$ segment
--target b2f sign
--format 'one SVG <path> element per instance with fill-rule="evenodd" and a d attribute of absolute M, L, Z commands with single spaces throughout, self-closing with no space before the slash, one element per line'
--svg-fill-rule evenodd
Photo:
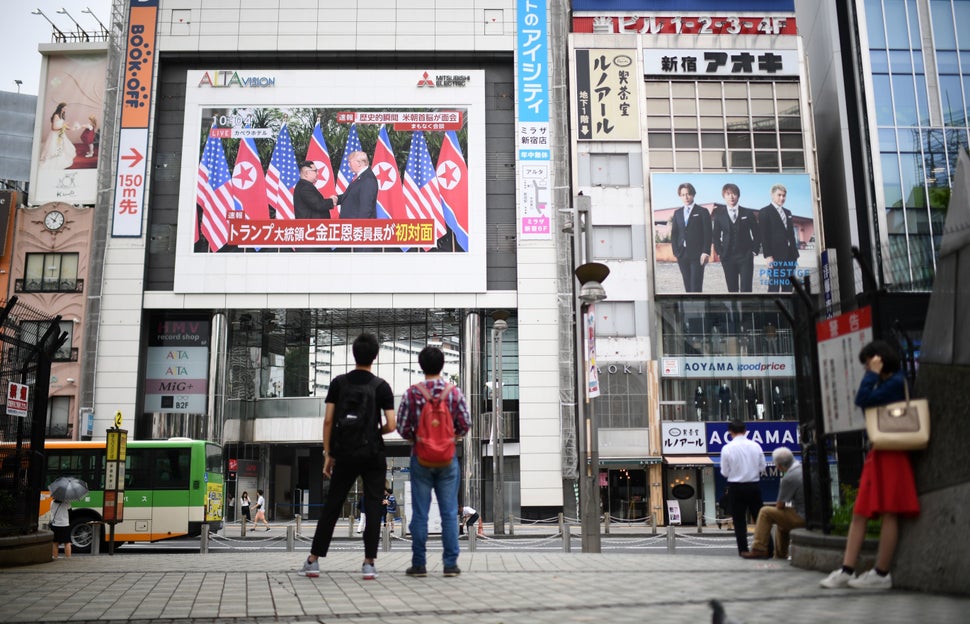
<path fill-rule="evenodd" d="M 6 411 L 7 415 L 24 418 L 28 416 L 29 388 L 27 385 L 14 382 L 8 382 L 7 401 L 7 407 Z"/>

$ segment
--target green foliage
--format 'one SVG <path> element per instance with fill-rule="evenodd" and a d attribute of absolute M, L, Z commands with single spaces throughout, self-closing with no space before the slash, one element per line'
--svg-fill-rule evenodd
<path fill-rule="evenodd" d="M 833 506 L 832 523 L 834 535 L 847 535 L 853 514 L 853 510 L 858 491 L 858 488 L 845 484 L 840 485 L 841 497 L 841 502 Z M 866 533 L 866 537 L 878 537 L 881 527 L 881 519 L 871 519 L 867 522 Z"/>

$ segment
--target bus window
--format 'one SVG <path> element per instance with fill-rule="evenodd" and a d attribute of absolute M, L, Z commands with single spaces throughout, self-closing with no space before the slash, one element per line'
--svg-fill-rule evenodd
<path fill-rule="evenodd" d="M 134 448 L 129 444 L 127 449 L 125 473 L 125 490 L 151 490 L 152 476 L 154 468 L 151 461 L 151 449 L 138 449 Z"/>
<path fill-rule="evenodd" d="M 166 448 L 164 449 L 155 449 L 156 459 L 156 470 L 153 490 L 165 489 L 169 490 L 180 489 L 188 489 L 191 464 L 191 448 Z"/>
<path fill-rule="evenodd" d="M 223 470 L 223 461 L 222 450 L 219 446 L 211 444 L 205 444 L 206 462 L 206 472 L 213 473 L 222 474 Z"/>

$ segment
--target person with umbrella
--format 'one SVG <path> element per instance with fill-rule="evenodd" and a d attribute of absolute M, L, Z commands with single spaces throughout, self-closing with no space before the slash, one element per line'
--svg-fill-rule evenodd
<path fill-rule="evenodd" d="M 60 546 L 63 543 L 65 558 L 70 558 L 72 553 L 70 513 L 71 506 L 70 501 L 79 499 L 87 494 L 89 490 L 85 482 L 73 477 L 60 477 L 50 484 L 49 489 L 52 500 L 50 526 L 54 536 L 52 547 L 52 559 L 57 560 Z"/>

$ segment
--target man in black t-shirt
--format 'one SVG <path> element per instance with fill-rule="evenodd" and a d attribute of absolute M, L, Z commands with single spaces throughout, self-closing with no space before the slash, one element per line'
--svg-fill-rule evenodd
<path fill-rule="evenodd" d="M 351 386 L 366 386 L 376 379 L 374 407 L 375 427 L 379 427 L 381 434 L 393 432 L 396 426 L 393 392 L 387 382 L 371 374 L 371 367 L 379 352 L 379 343 L 374 335 L 366 333 L 355 339 L 352 349 L 356 364 L 353 370 L 332 380 L 326 399 L 326 409 L 323 432 L 325 458 L 323 474 L 332 480 L 314 536 L 309 556 L 298 573 L 308 577 L 319 577 L 318 558 L 326 556 L 336 524 L 349 491 L 359 476 L 363 482 L 366 523 L 363 539 L 366 552 L 361 572 L 365 581 L 376 578 L 375 560 L 379 541 L 386 470 L 386 458 L 382 441 L 377 452 L 369 457 L 336 459 L 330 452 L 336 409 L 342 394 L 348 392 Z"/>

